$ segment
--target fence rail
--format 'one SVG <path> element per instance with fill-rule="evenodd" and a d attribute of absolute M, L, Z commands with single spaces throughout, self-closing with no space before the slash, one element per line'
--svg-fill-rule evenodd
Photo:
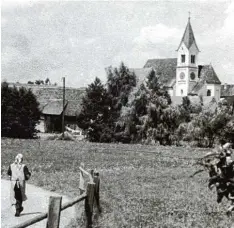
<path fill-rule="evenodd" d="M 92 228 L 93 209 L 94 203 L 95 201 L 99 213 L 101 210 L 99 198 L 99 194 L 100 182 L 99 173 L 93 173 L 93 171 L 90 172 L 92 173 L 88 175 L 93 177 L 92 178 L 89 183 L 88 183 L 86 192 L 72 200 L 72 201 L 64 203 L 61 207 L 62 197 L 54 197 L 50 196 L 49 204 L 47 213 L 44 213 L 33 218 L 20 224 L 13 227 L 11 228 L 24 228 L 30 226 L 43 220 L 47 218 L 47 223 L 46 228 L 59 228 L 60 218 L 60 212 L 80 202 L 85 201 L 84 205 L 84 209 L 86 217 L 86 228 Z"/>

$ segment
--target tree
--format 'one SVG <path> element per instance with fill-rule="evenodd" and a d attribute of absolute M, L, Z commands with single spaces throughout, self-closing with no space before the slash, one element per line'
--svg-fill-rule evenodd
<path fill-rule="evenodd" d="M 197 144 L 196 145 L 200 147 L 213 147 L 214 144 L 216 139 L 223 139 L 231 141 L 232 130 L 231 117 L 232 119 L 231 110 L 229 107 L 220 106 L 214 111 L 210 109 L 207 107 L 203 107 L 202 112 L 194 116 L 194 117 L 188 125 L 188 131 L 185 133 L 191 136 L 191 140 L 196 142 Z"/>
<path fill-rule="evenodd" d="M 144 142 L 157 141 L 161 144 L 170 144 L 174 141 L 173 137 L 176 129 L 179 125 L 179 112 L 178 108 L 170 107 L 171 99 L 169 95 L 166 90 L 162 87 L 158 81 L 158 77 L 156 76 L 154 71 L 151 71 L 147 78 L 146 85 L 142 84 L 138 90 L 134 95 L 132 100 L 125 109 L 126 112 L 120 116 L 121 124 L 130 138 L 131 138 L 132 142 Z"/>
<path fill-rule="evenodd" d="M 51 84 L 50 81 L 50 79 L 48 78 L 46 78 L 45 83 L 45 84 L 49 85 L 47 84 Z"/>
<path fill-rule="evenodd" d="M 44 81 L 42 80 L 37 80 L 36 79 L 35 84 L 38 85 L 44 84 Z"/>
<path fill-rule="evenodd" d="M 129 100 L 129 96 L 132 90 L 132 88 L 136 86 L 136 78 L 135 74 L 128 69 L 124 64 L 125 63 L 121 63 L 119 68 L 109 69 L 107 78 L 107 91 L 109 95 L 111 102 L 110 107 L 110 111 L 109 122 L 112 123 L 112 127 L 114 132 L 114 136 L 116 141 L 126 142 L 130 142 L 128 136 L 126 139 L 126 132 L 125 125 L 119 124 L 119 119 L 121 115 L 121 110 L 127 105 Z"/>
<path fill-rule="evenodd" d="M 192 112 L 192 107 L 190 99 L 186 96 L 182 98 L 182 103 L 180 106 L 179 104 L 179 108 L 181 116 L 181 122 L 185 122 L 187 123 L 191 121 L 191 116 L 190 116 Z"/>
<path fill-rule="evenodd" d="M 34 82 L 30 81 L 28 81 L 27 84 L 34 84 Z"/>
<path fill-rule="evenodd" d="M 28 90 L 22 87 L 18 89 L 16 87 L 10 88 L 6 82 L 3 82 L 1 86 L 2 94 L 2 101 L 1 106 L 2 110 L 1 114 L 2 124 L 2 136 L 6 137 L 21 138 L 31 138 L 35 137 L 37 132 L 35 128 L 38 122 L 40 117 L 39 104 L 36 99 L 35 95 L 32 93 L 30 89 Z"/>
<path fill-rule="evenodd" d="M 110 142 L 112 138 L 111 131 L 111 127 L 109 122 L 110 104 L 110 100 L 107 92 L 99 78 L 96 78 L 94 82 L 90 84 L 86 90 L 86 93 L 82 101 L 82 108 L 80 113 L 77 117 L 77 124 L 81 129 L 85 130 L 88 140 L 94 142 Z"/>

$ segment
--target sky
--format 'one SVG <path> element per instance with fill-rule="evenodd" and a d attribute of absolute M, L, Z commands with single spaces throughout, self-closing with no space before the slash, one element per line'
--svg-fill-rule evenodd
<path fill-rule="evenodd" d="M 159 58 L 170 58 L 177 57 L 177 49 L 186 26 L 190 11 L 191 23 L 197 44 L 200 51 L 198 58 L 199 64 L 212 64 L 222 83 L 234 84 L 234 1 L 203 0 L 143 1 L 44 1 L 17 1 L 3 0 L 1 7 L 1 80 L 24 83 L 30 81 L 50 79 L 51 83 L 62 84 L 62 77 L 66 77 L 66 85 L 72 87 L 83 87 L 92 83 L 97 76 L 105 83 L 106 79 L 105 68 L 109 66 L 118 67 L 122 61 L 130 68 L 142 68 L 148 59 Z"/>

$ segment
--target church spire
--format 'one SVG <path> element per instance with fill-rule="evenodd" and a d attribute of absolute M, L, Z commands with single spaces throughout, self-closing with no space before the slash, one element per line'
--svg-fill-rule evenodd
<path fill-rule="evenodd" d="M 182 43 L 184 43 L 187 48 L 189 49 L 193 43 L 195 44 L 198 50 L 199 50 L 196 43 L 194 34 L 192 28 L 190 21 L 190 11 L 189 13 L 188 22 L 184 33 L 181 41 L 179 46 L 177 50 L 179 49 Z"/>

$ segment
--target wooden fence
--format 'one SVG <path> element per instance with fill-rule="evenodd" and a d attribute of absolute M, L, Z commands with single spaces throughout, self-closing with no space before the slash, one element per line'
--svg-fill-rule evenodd
<path fill-rule="evenodd" d="M 86 227 L 88 228 L 92 228 L 92 224 L 93 212 L 94 202 L 95 202 L 99 213 L 101 212 L 100 201 L 99 199 L 100 197 L 99 191 L 100 183 L 99 173 L 93 173 L 93 171 L 91 171 L 90 180 L 87 185 L 87 189 L 86 192 L 79 196 L 74 199 L 70 202 L 64 203 L 66 204 L 61 205 L 62 201 L 62 197 L 54 197 L 50 196 L 49 203 L 48 212 L 42 214 L 22 223 L 11 228 L 24 228 L 30 226 L 47 218 L 47 223 L 46 228 L 59 228 L 60 218 L 60 212 L 82 201 L 86 201 L 84 203 L 84 207 L 86 219 Z"/>

